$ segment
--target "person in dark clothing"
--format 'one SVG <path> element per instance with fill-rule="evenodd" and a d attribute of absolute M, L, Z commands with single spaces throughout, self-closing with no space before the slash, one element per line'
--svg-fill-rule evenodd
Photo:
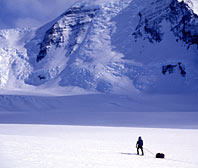
<path fill-rule="evenodd" d="M 141 137 L 139 137 L 137 142 L 136 145 L 137 151 L 137 155 L 139 155 L 139 149 L 141 149 L 142 155 L 144 155 L 143 148 L 143 141 Z"/>

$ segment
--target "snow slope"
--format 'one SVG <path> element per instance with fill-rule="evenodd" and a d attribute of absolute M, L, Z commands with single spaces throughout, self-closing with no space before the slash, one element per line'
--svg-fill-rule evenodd
<path fill-rule="evenodd" d="M 197 15 L 198 13 L 198 1 L 197 0 L 193 0 L 194 10 Z"/>
<path fill-rule="evenodd" d="M 196 154 L 198 135 L 198 130 L 169 129 L 135 128 L 113 127 L 99 127 L 65 126 L 24 125 L 0 125 L 0 147 L 1 145 L 0 156 L 1 168 L 66 168 L 64 167 L 71 168 L 110 168 L 132 168 L 152 168 L 156 167 L 167 168 L 196 168 L 198 164 L 198 158 Z M 145 156 L 137 156 L 135 145 L 139 135 L 141 135 L 144 141 L 145 152 Z M 165 153 L 165 159 L 155 159 L 153 153 L 156 154 L 157 152 L 161 152 Z M 151 153 L 146 150 L 148 148 Z"/>
<path fill-rule="evenodd" d="M 198 92 L 197 83 L 197 57 L 198 53 L 197 46 L 197 24 L 198 16 L 185 3 L 174 0 L 158 1 L 160 0 L 98 0 L 94 1 L 84 0 L 76 3 L 64 13 L 55 19 L 42 27 L 37 29 L 28 29 L 0 30 L 0 62 L 1 66 L 0 77 L 1 88 L 8 90 L 15 90 L 20 89 L 21 91 L 48 90 L 53 91 L 56 95 L 56 89 L 60 90 L 67 95 L 65 88 L 75 87 L 88 92 L 119 93 L 125 90 L 136 92 L 177 93 Z"/>

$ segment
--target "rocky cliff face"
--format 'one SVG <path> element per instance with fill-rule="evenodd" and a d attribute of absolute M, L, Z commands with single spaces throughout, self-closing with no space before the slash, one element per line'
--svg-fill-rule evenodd
<path fill-rule="evenodd" d="M 46 32 L 43 40 L 41 44 L 40 45 L 40 50 L 36 60 L 39 62 L 45 57 L 52 47 L 55 47 L 55 49 L 63 47 L 66 49 L 65 55 L 66 57 L 75 52 L 75 51 L 82 42 L 85 37 L 85 36 L 92 21 L 92 20 L 96 15 L 99 9 L 100 8 L 94 7 L 96 8 L 87 8 L 83 6 L 77 7 L 75 7 L 75 6 L 71 8 L 61 16 L 61 18 Z"/>

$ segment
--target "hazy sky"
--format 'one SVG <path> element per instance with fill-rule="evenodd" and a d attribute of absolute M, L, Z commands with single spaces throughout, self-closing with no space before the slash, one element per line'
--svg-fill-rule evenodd
<path fill-rule="evenodd" d="M 51 20 L 55 18 L 61 14 L 69 7 L 75 2 L 79 0 L 0 0 L 0 29 L 2 28 L 25 27 L 33 27 L 40 26 Z"/>

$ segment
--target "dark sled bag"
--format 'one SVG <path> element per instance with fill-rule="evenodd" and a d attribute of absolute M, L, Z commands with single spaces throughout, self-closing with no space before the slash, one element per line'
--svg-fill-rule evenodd
<path fill-rule="evenodd" d="M 165 155 L 162 153 L 157 153 L 156 156 L 156 158 L 165 158 Z"/>

